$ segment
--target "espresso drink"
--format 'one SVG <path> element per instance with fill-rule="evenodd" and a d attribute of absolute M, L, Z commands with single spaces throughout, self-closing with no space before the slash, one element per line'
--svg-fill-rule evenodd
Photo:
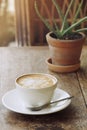
<path fill-rule="evenodd" d="M 49 87 L 53 85 L 55 81 L 52 77 L 44 74 L 29 74 L 31 75 L 27 75 L 21 76 L 21 77 L 17 79 L 17 83 L 23 87 L 24 88 L 35 88 L 39 89 L 40 88 L 44 88 Z"/>

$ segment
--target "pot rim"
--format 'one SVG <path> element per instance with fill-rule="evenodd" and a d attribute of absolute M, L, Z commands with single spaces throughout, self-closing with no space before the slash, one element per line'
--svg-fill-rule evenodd
<path fill-rule="evenodd" d="M 82 35 L 82 38 L 78 39 L 71 40 L 65 40 L 53 38 L 53 37 L 49 35 L 54 32 L 50 32 L 46 34 L 46 39 L 47 37 L 55 41 L 67 42 L 68 41 L 68 42 L 79 41 L 85 39 L 86 39 L 86 35 L 84 33 L 80 32 L 78 33 Z"/>

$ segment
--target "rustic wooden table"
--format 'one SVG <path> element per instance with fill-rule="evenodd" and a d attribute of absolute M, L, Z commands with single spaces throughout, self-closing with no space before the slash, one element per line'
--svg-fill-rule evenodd
<path fill-rule="evenodd" d="M 87 46 L 84 46 L 81 58 L 81 67 L 79 71 L 78 69 L 78 72 L 63 74 L 55 73 L 50 71 L 47 66 L 45 62 L 46 58 L 50 57 L 49 56 L 49 52 L 47 47 L 19 47 L 21 48 L 4 47 L 0 48 L 0 130 L 87 130 Z M 69 94 L 74 96 L 70 105 L 65 109 L 61 111 L 47 115 L 26 115 L 13 112 L 4 107 L 1 101 L 2 97 L 6 92 L 15 88 L 15 78 L 23 74 L 30 73 L 32 72 L 38 72 L 49 73 L 57 77 L 59 82 L 58 83 L 58 87 L 68 92 Z"/>

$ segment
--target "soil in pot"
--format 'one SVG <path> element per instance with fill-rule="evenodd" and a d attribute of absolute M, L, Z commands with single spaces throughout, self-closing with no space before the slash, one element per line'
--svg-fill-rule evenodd
<path fill-rule="evenodd" d="M 65 34 L 63 37 L 59 38 L 59 39 L 64 40 L 74 40 L 82 38 L 82 35 L 78 33 L 74 33 L 70 34 Z M 58 39 L 56 36 L 54 33 L 51 33 L 50 36 L 54 38 Z"/>

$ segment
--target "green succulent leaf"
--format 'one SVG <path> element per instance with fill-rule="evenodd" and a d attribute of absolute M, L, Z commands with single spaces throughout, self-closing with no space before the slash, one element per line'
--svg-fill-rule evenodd
<path fill-rule="evenodd" d="M 54 30 L 52 26 L 51 26 L 47 20 L 47 19 L 44 18 L 40 13 L 38 9 L 37 3 L 36 0 L 34 6 L 37 14 L 42 21 L 49 30 L 52 31 Z"/>
<path fill-rule="evenodd" d="M 62 33 L 65 28 L 66 30 L 67 18 L 68 14 L 72 5 L 74 1 L 75 0 L 71 0 L 70 4 L 69 5 L 65 15 L 64 18 L 62 25 L 61 31 Z"/>
<path fill-rule="evenodd" d="M 81 24 L 82 22 L 87 21 L 87 16 L 81 19 L 77 22 L 73 24 L 63 32 L 62 36 L 67 33 L 73 29 L 77 26 Z"/>
<path fill-rule="evenodd" d="M 80 32 L 87 31 L 87 28 L 81 28 L 83 29 L 79 29 L 74 32 Z"/>
<path fill-rule="evenodd" d="M 60 37 L 61 35 L 61 33 L 55 20 L 54 18 L 53 21 L 55 29 L 54 34 L 57 36 L 55 37 Z"/>
<path fill-rule="evenodd" d="M 57 12 L 58 12 L 59 16 L 63 22 L 64 16 L 62 12 L 60 7 L 56 1 L 57 0 L 52 0 L 53 3 L 56 8 Z"/>
<path fill-rule="evenodd" d="M 52 0 L 53 3 L 56 8 L 56 9 L 63 25 L 64 22 L 64 15 L 61 10 L 61 9 L 56 0 Z M 65 27 L 66 28 L 69 26 L 67 21 L 66 20 Z"/>
<path fill-rule="evenodd" d="M 81 3 L 80 3 L 78 8 L 73 19 L 72 24 L 76 22 L 81 9 L 83 2 L 83 0 L 81 0 Z"/>

